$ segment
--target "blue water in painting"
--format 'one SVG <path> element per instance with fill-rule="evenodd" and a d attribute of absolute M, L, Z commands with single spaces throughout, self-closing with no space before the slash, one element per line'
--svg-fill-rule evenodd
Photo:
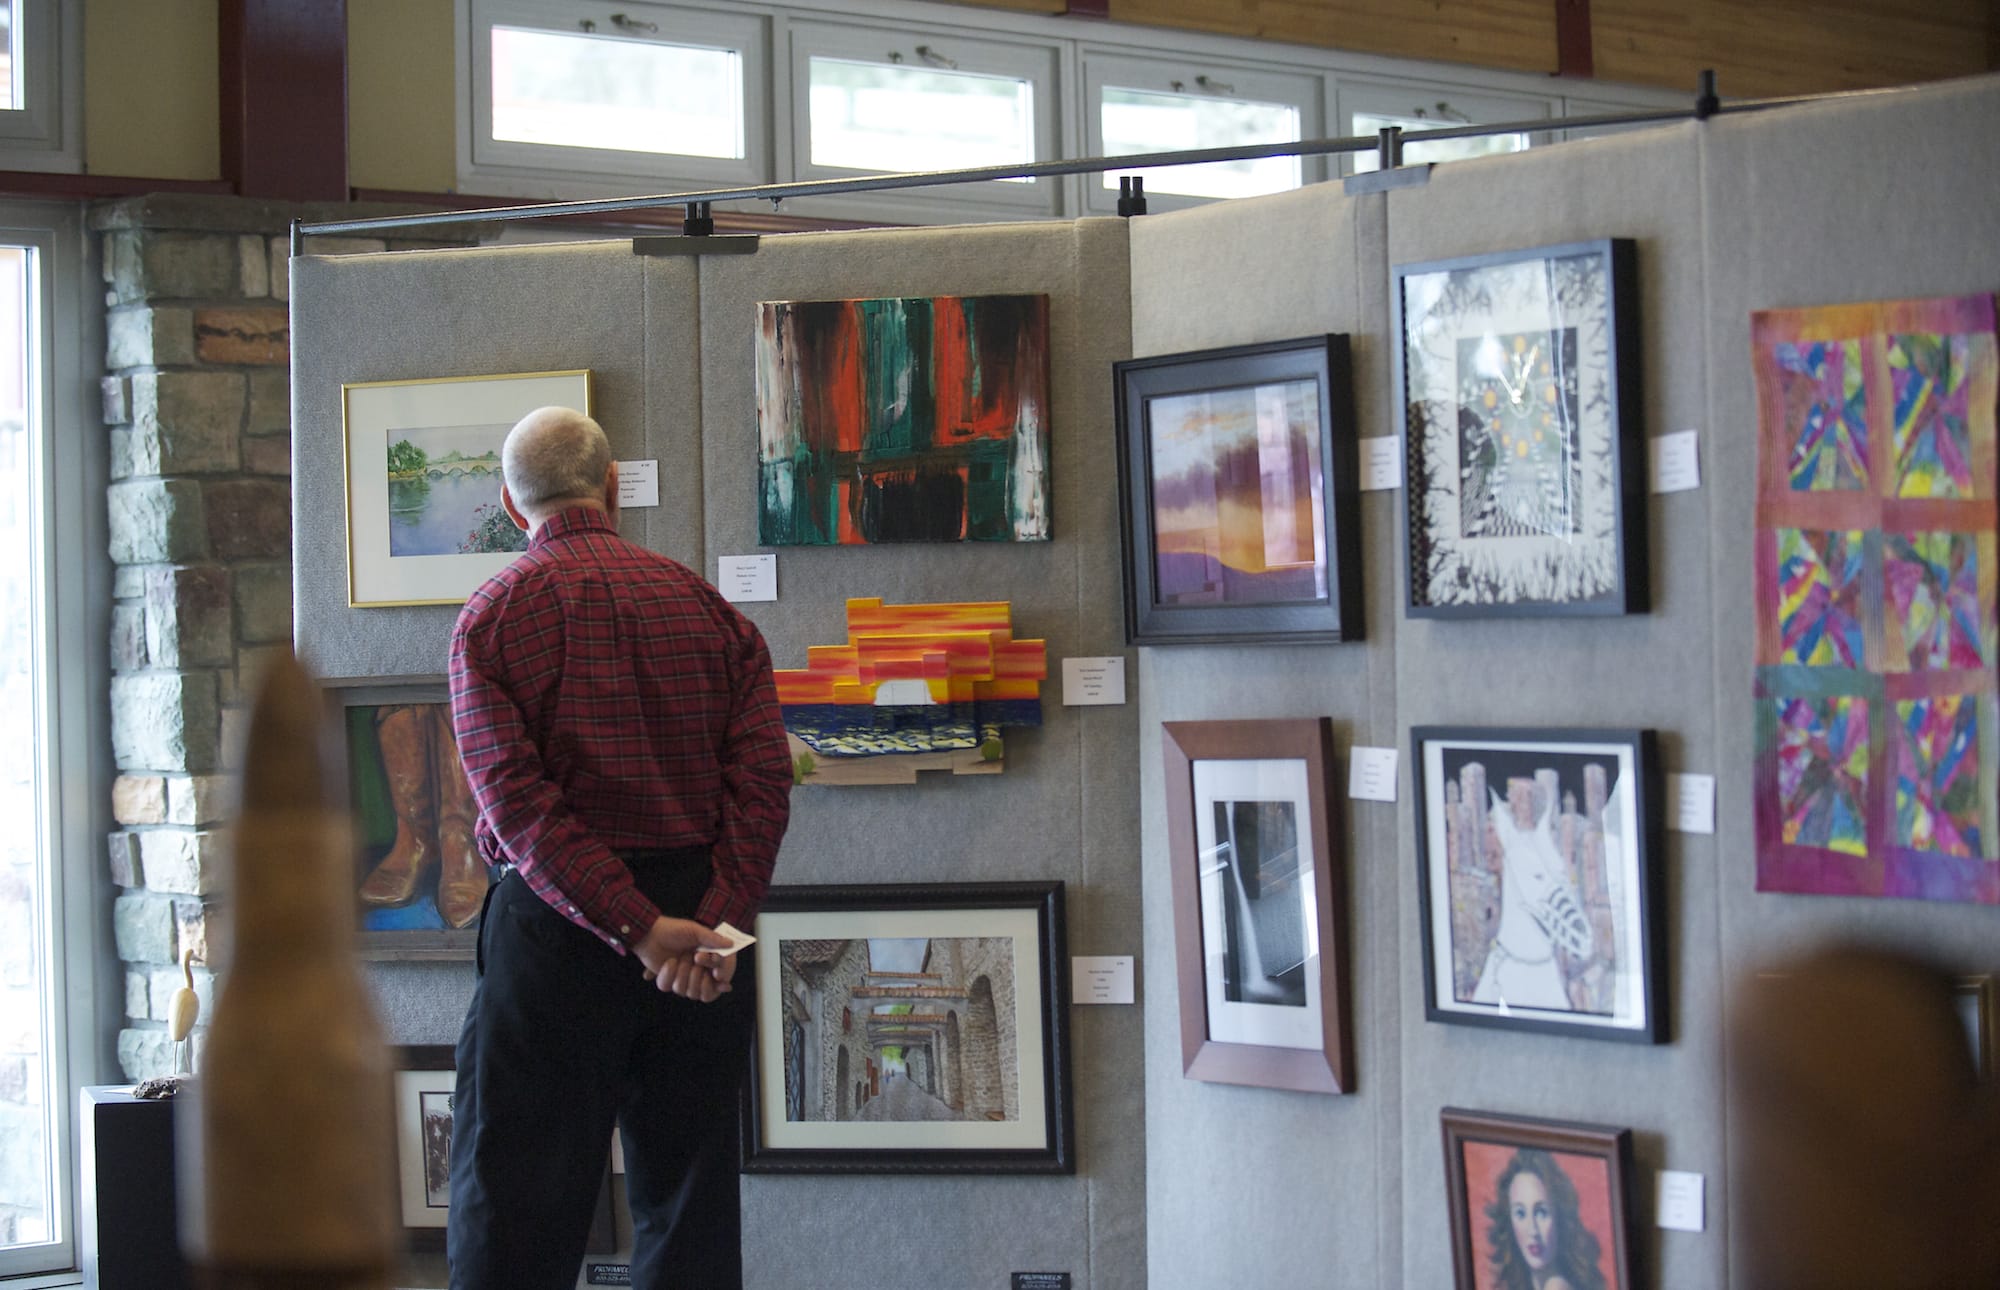
<path fill-rule="evenodd" d="M 437 480 L 388 481 L 391 556 L 423 556 L 457 554 L 478 522 L 477 508 L 500 505 L 501 477 L 497 472 L 451 476 Z"/>

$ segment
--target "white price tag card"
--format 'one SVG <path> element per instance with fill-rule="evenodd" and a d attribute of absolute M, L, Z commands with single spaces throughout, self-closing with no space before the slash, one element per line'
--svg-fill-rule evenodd
<path fill-rule="evenodd" d="M 712 949 L 707 952 L 726 957 L 732 955 L 756 942 L 757 938 L 736 928 L 726 921 L 717 925 L 714 930 L 730 939 L 731 943 L 727 948 Z"/>
<path fill-rule="evenodd" d="M 1126 702 L 1125 683 L 1125 659 L 1121 656 L 1066 658 L 1062 660 L 1063 702 L 1065 706 L 1121 705 Z"/>
<path fill-rule="evenodd" d="M 751 602 L 774 601 L 778 600 L 775 553 L 745 556 L 719 556 L 716 586 L 730 602 Z"/>
<path fill-rule="evenodd" d="M 1397 771 L 1399 750 L 1385 747 L 1353 746 L 1350 751 L 1348 796 L 1353 799 L 1394 803 L 1397 799 Z"/>
<path fill-rule="evenodd" d="M 1691 834 L 1713 834 L 1715 830 L 1715 779 L 1713 775 L 1669 773 L 1668 778 L 1668 817 L 1674 830 Z"/>
<path fill-rule="evenodd" d="M 619 502 L 620 508 L 653 508 L 659 505 L 658 464 L 656 460 L 618 461 Z"/>
<path fill-rule="evenodd" d="M 1695 430 L 1686 430 L 1657 436 L 1650 441 L 1651 455 L 1651 492 L 1661 494 L 1699 489 L 1700 484 L 1700 468 L 1697 436 Z"/>
<path fill-rule="evenodd" d="M 1132 1004 L 1135 1000 L 1134 977 L 1134 957 L 1129 956 L 1072 956 L 1072 1003 L 1077 1004 Z"/>
<path fill-rule="evenodd" d="M 1359 487 L 1361 491 L 1394 490 L 1403 487 L 1404 477 L 1402 439 L 1398 434 L 1365 438 L 1361 440 Z"/>
<path fill-rule="evenodd" d="M 1705 1224 L 1704 1202 L 1705 1180 L 1701 1173 L 1663 1170 L 1657 1174 L 1657 1226 L 1663 1229 L 1693 1232 L 1703 1232 Z"/>

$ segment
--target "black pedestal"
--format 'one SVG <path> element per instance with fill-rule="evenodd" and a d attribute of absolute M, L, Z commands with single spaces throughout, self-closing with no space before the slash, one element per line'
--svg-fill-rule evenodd
<path fill-rule="evenodd" d="M 81 1089 L 82 1171 L 81 1261 L 87 1284 L 103 1290 L 188 1290 L 191 1284 L 178 1244 L 174 1136 L 175 1108 L 173 1100 L 145 1101 L 134 1098 L 128 1086 L 91 1086 Z"/>

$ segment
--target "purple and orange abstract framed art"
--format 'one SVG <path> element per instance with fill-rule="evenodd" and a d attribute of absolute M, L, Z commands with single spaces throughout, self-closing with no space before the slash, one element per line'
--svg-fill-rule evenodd
<path fill-rule="evenodd" d="M 1756 532 L 1755 815 L 1759 890 L 2000 903 L 2000 810 L 1995 783 L 2000 724 L 1996 719 L 1996 356 L 1994 299 L 1981 296 L 1760 311 L 1751 325 L 1760 432 Z"/>
<path fill-rule="evenodd" d="M 1360 640 L 1362 624 L 1358 546 L 1356 438 L 1347 336 L 1323 336 L 1130 360 L 1115 364 L 1128 641 L 1137 645 L 1224 641 L 1331 642 Z"/>

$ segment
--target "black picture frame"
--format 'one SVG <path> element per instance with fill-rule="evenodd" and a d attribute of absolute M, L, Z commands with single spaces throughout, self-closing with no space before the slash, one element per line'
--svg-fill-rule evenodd
<path fill-rule="evenodd" d="M 1645 613 L 1650 605 L 1636 242 L 1612 238 L 1394 266 L 1391 302 L 1399 360 L 1392 366 L 1406 473 L 1402 533 L 1406 579 L 1405 612 L 1412 617 L 1464 618 Z M 1529 464 L 1521 479 L 1505 467 L 1509 456 Z"/>
<path fill-rule="evenodd" d="M 1126 639 L 1131 644 L 1246 642 L 1325 643 L 1361 640 L 1363 627 L 1359 552 L 1357 439 L 1349 342 L 1345 334 L 1324 335 L 1129 360 L 1114 364 L 1123 547 Z M 1307 549 L 1298 543 L 1301 520 L 1314 526 L 1311 560 L 1240 571 L 1216 555 L 1226 540 L 1217 505 L 1203 553 L 1179 552 L 1172 572 L 1192 589 L 1169 592 L 1160 521 L 1166 481 L 1188 481 L 1205 468 L 1209 498 L 1215 496 L 1218 452 L 1184 451 L 1177 458 L 1185 467 L 1160 477 L 1160 456 L 1168 444 L 1166 413 L 1179 410 L 1183 425 L 1233 413 L 1239 444 L 1246 412 L 1254 449 L 1259 392 L 1266 408 L 1275 406 L 1291 430 L 1311 426 L 1311 440 L 1286 455 L 1291 465 L 1304 465 L 1289 512 L 1257 510 L 1292 535 L 1294 556 Z M 1162 402 L 1215 396 L 1206 407 Z M 1311 400 L 1286 401 L 1310 382 Z M 1314 473 L 1318 476 L 1317 505 L 1310 500 Z M 1241 594 L 1242 600 L 1201 598 Z M 1212 432 L 1203 447 L 1219 446 Z"/>
<path fill-rule="evenodd" d="M 1655 732 L 1639 729 L 1415 727 L 1410 732 L 1417 832 L 1418 883 L 1426 1020 L 1634 1043 L 1665 1043 L 1665 947 Z"/>
<path fill-rule="evenodd" d="M 773 887 L 756 925 L 757 1023 L 742 1105 L 743 1171 L 755 1173 L 1069 1174 L 1075 1171 L 1064 888 L 1061 881 Z"/>

